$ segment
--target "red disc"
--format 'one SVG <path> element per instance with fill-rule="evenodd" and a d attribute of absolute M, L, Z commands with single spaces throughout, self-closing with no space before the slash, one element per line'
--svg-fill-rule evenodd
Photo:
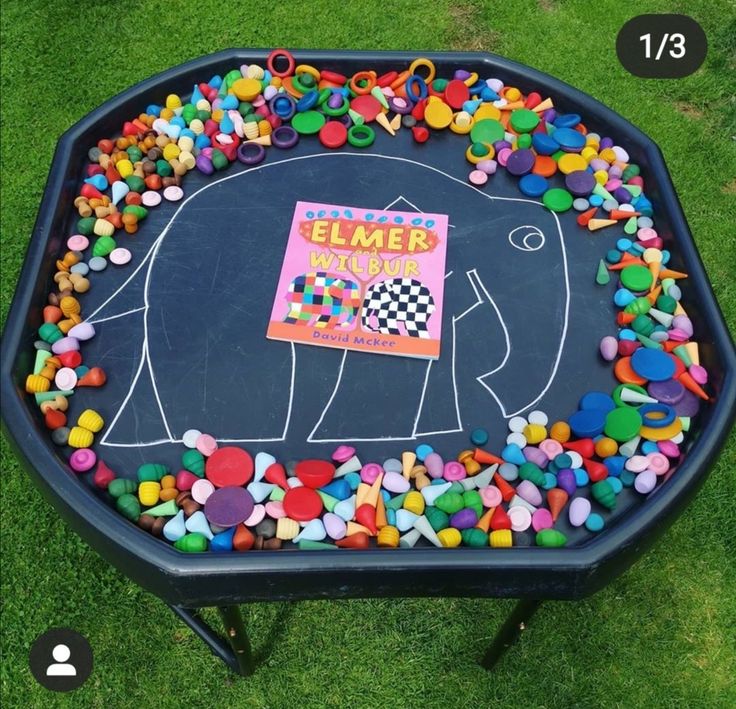
<path fill-rule="evenodd" d="M 235 486 L 245 485 L 251 478 L 253 474 L 253 459 L 247 451 L 233 446 L 219 448 L 207 459 L 205 471 L 206 478 L 216 487 Z"/>
<path fill-rule="evenodd" d="M 382 108 L 381 103 L 373 96 L 368 94 L 357 96 L 351 100 L 350 108 L 358 113 L 368 122 L 375 120 L 376 116 L 381 112 Z"/>
<path fill-rule="evenodd" d="M 330 483 L 334 477 L 335 471 L 335 466 L 329 461 L 313 459 L 307 459 L 297 463 L 295 471 L 297 477 L 306 487 L 313 488 L 320 488 Z"/>
<path fill-rule="evenodd" d="M 344 124 L 336 120 L 325 122 L 320 130 L 318 136 L 321 143 L 328 148 L 335 149 L 344 145 L 347 141 L 348 131 Z"/>
<path fill-rule="evenodd" d="M 377 78 L 376 83 L 379 87 L 384 88 L 388 87 L 399 77 L 398 72 L 394 71 L 390 71 Z"/>
<path fill-rule="evenodd" d="M 346 76 L 333 71 L 325 70 L 320 71 L 320 79 L 336 84 L 340 85 L 344 85 L 348 80 Z"/>
<path fill-rule="evenodd" d="M 468 100 L 470 96 L 469 89 L 463 81 L 455 79 L 450 81 L 445 88 L 444 96 L 446 103 L 453 108 L 458 110 L 462 108 L 463 103 Z"/>
<path fill-rule="evenodd" d="M 285 494 L 282 502 L 283 508 L 287 516 L 296 521 L 309 521 L 315 519 L 321 514 L 323 507 L 322 500 L 315 490 L 307 487 L 296 487 L 288 490 Z"/>

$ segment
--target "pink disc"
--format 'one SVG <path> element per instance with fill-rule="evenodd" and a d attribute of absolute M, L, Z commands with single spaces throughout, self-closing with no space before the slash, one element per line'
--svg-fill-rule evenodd
<path fill-rule="evenodd" d="M 89 246 L 89 242 L 88 238 L 83 235 L 78 234 L 70 237 L 67 241 L 67 246 L 70 250 L 75 251 L 83 251 Z"/>
<path fill-rule="evenodd" d="M 78 377 L 74 369 L 68 367 L 64 367 L 59 369 L 56 373 L 54 381 L 58 389 L 62 391 L 70 391 L 74 389 L 77 384 Z"/>
<path fill-rule="evenodd" d="M 86 472 L 94 466 L 97 460 L 96 454 L 90 448 L 76 449 L 70 457 L 69 463 L 71 468 L 78 473 Z"/>
<path fill-rule="evenodd" d="M 266 513 L 270 518 L 275 519 L 279 519 L 285 517 L 286 515 L 281 501 L 269 501 L 265 506 Z"/>
<path fill-rule="evenodd" d="M 490 508 L 494 508 L 500 505 L 502 501 L 502 494 L 496 486 L 492 485 L 478 490 L 479 493 L 484 506 Z"/>
<path fill-rule="evenodd" d="M 332 457 L 333 460 L 339 463 L 344 463 L 355 455 L 356 449 L 350 446 L 341 445 L 333 452 Z"/>
<path fill-rule="evenodd" d="M 197 439 L 195 446 L 197 450 L 205 456 L 210 456 L 217 450 L 218 446 L 217 442 L 211 435 L 202 433 Z"/>
<path fill-rule="evenodd" d="M 118 265 L 122 265 L 126 264 L 131 261 L 132 256 L 131 252 L 127 249 L 122 247 L 118 247 L 112 251 L 109 255 L 109 259 L 113 264 Z"/>
<path fill-rule="evenodd" d="M 660 451 L 669 458 L 672 459 L 679 457 L 680 453 L 679 447 L 673 441 L 665 440 L 657 443 L 657 446 Z"/>
<path fill-rule="evenodd" d="M 161 203 L 162 199 L 161 195 L 157 192 L 150 190 L 145 192 L 141 196 L 141 200 L 143 205 L 147 207 L 152 207 L 156 206 Z"/>
<path fill-rule="evenodd" d="M 658 236 L 656 231 L 649 227 L 646 227 L 638 229 L 637 234 L 637 238 L 641 241 L 647 241 L 655 238 Z"/>
<path fill-rule="evenodd" d="M 477 169 L 470 172 L 468 178 L 471 184 L 478 186 L 484 185 L 488 180 L 488 174 L 481 170 Z"/>
<path fill-rule="evenodd" d="M 181 200 L 183 198 L 184 194 L 183 190 L 179 187 L 175 185 L 171 185 L 163 191 L 163 196 L 166 200 L 174 202 Z"/>
<path fill-rule="evenodd" d="M 204 504 L 208 498 L 215 490 L 214 486 L 208 479 L 198 479 L 192 486 L 191 490 L 192 498 L 200 504 Z"/>

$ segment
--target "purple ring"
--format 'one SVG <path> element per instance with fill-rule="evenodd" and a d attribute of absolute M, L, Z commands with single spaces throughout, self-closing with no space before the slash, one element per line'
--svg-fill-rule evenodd
<path fill-rule="evenodd" d="M 282 125 L 273 130 L 271 137 L 272 145 L 281 149 L 286 149 L 294 147 L 299 140 L 299 134 L 290 126 L 286 125 Z"/>
<path fill-rule="evenodd" d="M 411 103 L 407 100 L 401 99 L 405 104 L 403 107 L 396 99 L 396 97 L 390 97 L 388 101 L 391 110 L 397 113 L 404 115 L 411 113 L 412 109 Z"/>
<path fill-rule="evenodd" d="M 255 165 L 260 163 L 266 158 L 266 152 L 264 147 L 258 143 L 244 142 L 238 147 L 236 155 L 238 160 L 242 163 L 248 165 Z"/>

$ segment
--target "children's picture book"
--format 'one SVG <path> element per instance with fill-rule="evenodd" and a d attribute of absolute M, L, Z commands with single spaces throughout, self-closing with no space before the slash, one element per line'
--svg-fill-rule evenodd
<path fill-rule="evenodd" d="M 402 356 L 435 359 L 439 357 L 448 226 L 448 215 L 371 209 L 298 201 L 295 208 L 267 332 L 267 338 L 305 344 Z"/>

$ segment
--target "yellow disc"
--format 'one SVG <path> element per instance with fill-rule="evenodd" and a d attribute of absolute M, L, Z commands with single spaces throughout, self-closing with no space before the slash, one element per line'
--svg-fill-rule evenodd
<path fill-rule="evenodd" d="M 432 128 L 437 129 L 443 129 L 449 126 L 453 118 L 452 110 L 450 106 L 441 101 L 435 101 L 433 102 L 428 102 L 426 106 L 424 118 L 426 123 Z"/>
<path fill-rule="evenodd" d="M 261 92 L 262 87 L 261 82 L 255 79 L 241 78 L 232 83 L 231 89 L 237 98 L 242 101 L 253 101 Z"/>
<path fill-rule="evenodd" d="M 562 155 L 558 161 L 558 169 L 564 174 L 568 174 L 572 172 L 587 169 L 588 165 L 587 161 L 580 155 L 573 153 L 567 153 Z"/>
<path fill-rule="evenodd" d="M 640 430 L 641 437 L 650 441 L 659 441 L 668 440 L 678 435 L 682 430 L 682 421 L 678 417 L 668 426 L 656 428 L 647 426 L 642 426 Z"/>
<path fill-rule="evenodd" d="M 473 114 L 474 122 L 478 122 L 485 119 L 499 120 L 502 112 L 491 103 L 482 103 Z"/>

